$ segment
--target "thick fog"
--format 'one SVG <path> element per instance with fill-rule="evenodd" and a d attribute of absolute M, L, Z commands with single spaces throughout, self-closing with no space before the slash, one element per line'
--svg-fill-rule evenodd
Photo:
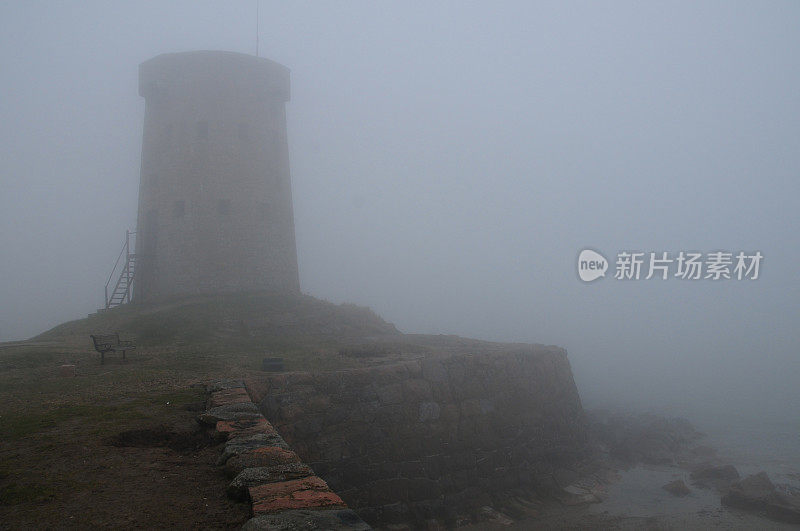
<path fill-rule="evenodd" d="M 567 348 L 585 405 L 614 404 L 783 418 L 800 412 L 800 245 L 800 5 L 795 2 L 395 2 L 260 2 L 260 53 L 292 70 L 292 98 L 287 107 L 299 263 L 302 291 L 320 298 L 369 306 L 403 331 L 554 344 Z M 63 321 L 83 317 L 103 305 L 103 287 L 128 229 L 135 230 L 144 101 L 138 94 L 138 64 L 160 53 L 206 49 L 256 53 L 256 2 L 18 2 L 0 3 L 0 341 L 27 338 Z M 622 250 L 666 252 L 759 251 L 764 256 L 758 280 L 615 280 L 615 257 Z M 577 255 L 587 246 L 611 261 L 606 277 L 587 284 L 577 278 Z"/>

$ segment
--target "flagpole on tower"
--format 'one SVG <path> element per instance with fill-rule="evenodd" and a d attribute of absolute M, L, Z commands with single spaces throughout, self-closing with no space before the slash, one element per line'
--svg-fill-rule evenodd
<path fill-rule="evenodd" d="M 256 55 L 258 58 L 259 54 L 259 0 L 256 0 Z"/>

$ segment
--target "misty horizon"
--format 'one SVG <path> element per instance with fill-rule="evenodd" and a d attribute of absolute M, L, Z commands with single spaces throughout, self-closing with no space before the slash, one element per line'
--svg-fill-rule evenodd
<path fill-rule="evenodd" d="M 788 2 L 749 4 L 711 2 L 664 5 L 630 3 L 370 4 L 260 2 L 259 54 L 291 69 L 291 98 L 286 107 L 301 290 L 317 298 L 368 306 L 406 333 L 452 334 L 496 341 L 554 344 L 567 349 L 584 406 L 627 405 L 677 412 L 706 412 L 795 421 L 800 404 L 799 300 L 800 122 L 798 51 L 800 43 L 800 5 Z M 158 54 L 194 50 L 224 50 L 255 54 L 255 3 L 194 2 L 115 4 L 85 2 L 72 4 L 7 3 L 0 6 L 2 77 L 2 261 L 0 341 L 26 339 L 65 321 L 84 317 L 102 306 L 103 287 L 127 229 L 135 229 L 145 100 L 138 95 L 138 65 Z M 612 260 L 619 252 L 758 251 L 764 256 L 758 280 L 615 280 L 612 274 L 588 284 L 577 279 L 576 258 L 587 247 Z"/>

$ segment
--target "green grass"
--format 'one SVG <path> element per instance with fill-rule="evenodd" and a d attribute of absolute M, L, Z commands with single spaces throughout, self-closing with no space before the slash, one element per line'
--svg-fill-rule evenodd
<path fill-rule="evenodd" d="M 82 319 L 60 325 L 34 338 L 39 341 L 87 338 L 90 333 L 119 331 L 124 337 L 133 336 L 141 346 L 159 346 L 180 344 L 186 346 L 197 346 L 218 343 L 220 338 L 234 347 L 267 348 L 272 344 L 290 340 L 293 344 L 310 338 L 355 337 L 398 333 L 395 329 L 367 308 L 347 304 L 337 305 L 308 296 L 255 292 L 176 298 L 166 302 L 144 305 L 126 305 Z"/>
<path fill-rule="evenodd" d="M 83 404 L 63 405 L 49 410 L 2 415 L 0 421 L 4 429 L 0 433 L 0 442 L 17 439 L 55 427 L 62 422 L 74 419 L 78 419 L 94 427 L 102 428 L 109 424 L 113 424 L 138 419 L 145 419 L 153 416 L 153 406 L 168 403 L 177 407 L 186 401 L 176 399 L 183 397 L 182 392 L 163 394 L 157 397 L 140 398 L 126 403 L 114 404 L 99 404 L 95 405 Z"/>
<path fill-rule="evenodd" d="M 263 358 L 283 357 L 286 370 L 329 370 L 360 365 L 370 360 L 339 354 L 368 336 L 402 336 L 368 309 L 347 305 L 336 305 L 304 296 L 288 297 L 263 293 L 185 298 L 151 306 L 127 305 L 58 326 L 31 340 L 0 345 L 0 520 L 18 527 L 50 527 L 61 516 L 48 513 L 70 505 L 77 518 L 83 511 L 108 485 L 109 478 L 129 489 L 129 477 L 141 482 L 142 463 L 127 460 L 128 452 L 107 446 L 109 439 L 125 431 L 164 426 L 181 432 L 196 429 L 194 406 L 206 401 L 205 382 L 224 378 L 241 378 L 259 374 Z M 122 361 L 121 354 L 109 353 L 103 366 L 88 335 L 118 331 L 123 339 L 133 339 L 138 347 Z M 161 466 L 173 466 L 173 456 L 159 457 L 159 450 L 136 451 L 132 453 L 162 460 Z M 61 376 L 59 365 L 75 365 L 75 376 Z M 221 476 L 219 488 L 224 490 L 225 479 Z M 186 466 L 197 466 L 193 461 L 186 461 Z"/>
<path fill-rule="evenodd" d="M 103 433 L 114 422 L 127 422 L 169 416 L 169 409 L 202 399 L 191 384 L 219 378 L 240 377 L 258 373 L 265 357 L 282 357 L 286 370 L 329 370 L 357 366 L 370 361 L 347 353 L 394 351 L 404 347 L 350 347 L 364 336 L 403 337 L 370 310 L 352 305 L 337 305 L 302 295 L 292 296 L 264 293 L 253 293 L 180 298 L 154 305 L 126 305 L 82 319 L 62 324 L 26 342 L 0 346 L 0 441 L 16 440 L 36 434 L 43 434 L 68 421 L 79 421 Z M 120 354 L 109 353 L 103 366 L 88 334 L 119 331 L 123 339 L 134 338 L 138 349 L 128 353 L 128 362 L 122 362 Z M 75 377 L 60 377 L 58 367 L 63 364 L 76 365 Z"/>

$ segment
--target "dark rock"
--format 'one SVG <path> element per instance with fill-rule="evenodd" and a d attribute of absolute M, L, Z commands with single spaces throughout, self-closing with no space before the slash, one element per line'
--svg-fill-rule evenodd
<path fill-rule="evenodd" d="M 677 479 L 662 486 L 663 489 L 672 494 L 676 496 L 682 497 L 687 495 L 691 492 L 683 480 Z"/>
<path fill-rule="evenodd" d="M 578 474 L 574 471 L 561 468 L 556 470 L 553 474 L 553 478 L 561 489 L 565 488 L 574 483 L 579 478 Z"/>
<path fill-rule="evenodd" d="M 363 521 L 356 513 L 348 509 L 339 509 L 337 510 L 295 510 L 285 511 L 275 514 L 259 515 L 247 521 L 241 529 L 244 531 L 275 530 L 340 530 L 365 531 L 373 529 Z"/>
<path fill-rule="evenodd" d="M 239 403 L 252 402 L 245 388 L 233 388 L 231 389 L 218 391 L 211 394 L 208 406 L 210 408 Z"/>
<path fill-rule="evenodd" d="M 593 435 L 602 446 L 608 449 L 611 456 L 628 464 L 635 464 L 641 462 L 652 464 L 673 464 L 682 456 L 690 453 L 691 443 L 704 436 L 685 419 L 677 418 L 668 418 L 650 414 L 632 415 L 615 415 L 592 411 L 589 415 Z"/>
<path fill-rule="evenodd" d="M 245 386 L 243 381 L 238 379 L 224 379 L 213 382 L 208 385 L 206 389 L 208 393 L 213 393 L 218 391 L 231 389 L 236 388 L 244 388 Z"/>
<path fill-rule="evenodd" d="M 248 437 L 256 434 L 265 433 L 275 433 L 275 429 L 262 415 L 252 416 L 252 414 L 240 413 L 238 415 L 249 415 L 244 418 L 238 418 L 234 420 L 226 420 L 218 421 L 215 426 L 215 438 L 221 442 L 230 439 L 241 437 Z"/>
<path fill-rule="evenodd" d="M 795 524 L 800 524 L 800 494 L 786 495 L 781 493 L 777 493 L 776 498 L 767 508 L 767 515 L 773 519 Z"/>
<path fill-rule="evenodd" d="M 296 463 L 300 463 L 300 459 L 293 451 L 275 447 L 261 447 L 231 457 L 226 461 L 224 469 L 227 475 L 232 478 L 244 470 L 248 468 L 268 467 Z"/>
<path fill-rule="evenodd" d="M 231 457 L 262 447 L 277 447 L 287 449 L 289 448 L 283 439 L 276 433 L 263 433 L 242 437 L 236 437 L 228 440 L 225 445 L 223 452 L 217 464 L 221 466 Z"/>
<path fill-rule="evenodd" d="M 748 477 L 732 485 L 721 501 L 723 505 L 734 507 L 745 510 L 765 513 L 769 517 L 773 519 L 794 524 L 800 524 L 800 495 L 794 494 L 785 494 L 779 491 L 770 480 L 767 474 L 763 471 Z"/>
<path fill-rule="evenodd" d="M 766 473 L 762 471 L 757 474 L 749 476 L 743 480 L 731 485 L 726 495 L 722 497 L 722 504 L 748 510 L 766 510 L 768 504 L 776 500 L 776 489 Z"/>
<path fill-rule="evenodd" d="M 303 478 L 314 475 L 313 469 L 302 463 L 289 463 L 265 467 L 257 467 L 244 469 L 232 480 L 227 489 L 227 493 L 230 498 L 240 501 L 245 501 L 248 497 L 248 488 L 269 483 L 280 482 Z"/>
<path fill-rule="evenodd" d="M 219 420 L 236 420 L 254 417 L 261 415 L 256 405 L 251 402 L 238 403 L 214 407 L 201 414 L 198 419 L 202 423 L 211 425 L 215 425 Z"/>
<path fill-rule="evenodd" d="M 563 505 L 568 506 L 584 505 L 586 504 L 597 503 L 601 501 L 592 490 L 576 485 L 570 485 L 562 490 L 556 497 Z"/>

